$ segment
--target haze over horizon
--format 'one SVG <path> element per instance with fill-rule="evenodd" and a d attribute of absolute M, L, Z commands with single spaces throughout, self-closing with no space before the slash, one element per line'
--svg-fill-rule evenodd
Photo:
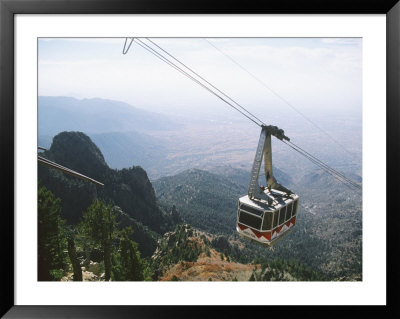
<path fill-rule="evenodd" d="M 362 109 L 362 39 L 357 38 L 159 38 L 151 39 L 249 110 L 264 119 L 275 115 L 296 113 L 283 99 L 308 117 L 321 116 L 331 113 L 360 116 Z M 235 111 L 221 101 L 145 50 L 134 42 L 126 55 L 122 54 L 125 38 L 40 38 L 38 51 L 39 55 L 39 78 L 38 93 L 42 96 L 68 96 L 78 98 L 100 98 L 122 101 L 142 109 L 163 113 L 173 113 L 180 115 L 200 114 L 206 116 L 236 116 Z M 230 57 L 263 83 L 256 80 L 232 61 Z"/>

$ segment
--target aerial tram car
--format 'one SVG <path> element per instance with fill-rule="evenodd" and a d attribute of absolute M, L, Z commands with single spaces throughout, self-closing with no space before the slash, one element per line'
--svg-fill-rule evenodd
<path fill-rule="evenodd" d="M 238 204 L 236 230 L 242 236 L 259 243 L 270 246 L 291 232 L 295 226 L 298 207 L 299 196 L 294 193 L 277 182 L 273 175 L 272 168 L 272 158 L 271 135 L 281 140 L 291 140 L 284 133 L 284 131 L 275 126 L 270 126 L 262 125 L 261 133 L 250 176 L 250 182 L 247 196 L 239 197 Z M 260 186 L 258 180 L 263 157 L 264 157 L 264 169 L 266 181 L 266 186 Z"/>
<path fill-rule="evenodd" d="M 266 125 L 260 120 L 209 82 L 151 40 L 147 38 L 148 44 L 139 39 L 133 37 L 127 47 L 128 38 L 126 38 L 122 54 L 127 53 L 132 43 L 136 40 L 137 44 L 177 70 L 222 100 L 261 127 L 261 133 L 250 176 L 250 183 L 247 195 L 240 197 L 238 201 L 236 229 L 240 235 L 256 242 L 270 246 L 274 244 L 292 231 L 296 223 L 299 196 L 277 182 L 273 175 L 272 168 L 272 160 L 271 135 L 282 141 L 291 141 L 285 134 L 283 130 L 275 126 Z M 263 158 L 264 156 L 264 169 L 266 181 L 266 186 L 259 186 L 258 179 Z M 237 106 L 247 113 L 244 113 L 235 106 Z"/>
<path fill-rule="evenodd" d="M 333 177 L 347 186 L 354 189 L 361 189 L 361 185 L 349 179 L 291 142 L 282 129 L 266 124 L 248 111 L 242 106 L 176 58 L 150 39 L 146 37 L 147 43 L 139 38 L 130 38 L 130 44 L 126 38 L 122 53 L 126 54 L 134 41 L 141 47 L 172 67 L 226 103 L 256 124 L 261 127 L 261 133 L 250 176 L 250 183 L 247 195 L 240 197 L 238 201 L 236 229 L 240 235 L 259 243 L 271 246 L 292 231 L 296 223 L 299 196 L 277 182 L 273 175 L 272 166 L 271 136 L 274 136 L 314 163 Z M 258 179 L 263 158 L 264 156 L 264 169 L 266 181 L 266 186 L 259 186 Z"/>

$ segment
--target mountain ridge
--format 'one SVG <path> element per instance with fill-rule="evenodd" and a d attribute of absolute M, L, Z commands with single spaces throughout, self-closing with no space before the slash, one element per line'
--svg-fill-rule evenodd
<path fill-rule="evenodd" d="M 155 248 L 154 237 L 151 233 L 146 234 L 145 227 L 160 235 L 175 225 L 175 218 L 168 212 L 158 206 L 154 191 L 145 171 L 139 166 L 133 166 L 127 169 L 115 170 L 108 167 L 101 152 L 86 134 L 79 132 L 62 132 L 54 137 L 52 145 L 49 150 L 40 153 L 43 157 L 104 183 L 104 187 L 97 186 L 42 165 L 38 165 L 38 178 L 39 184 L 51 190 L 57 197 L 61 198 L 62 212 L 61 218 L 65 218 L 68 224 L 75 225 L 79 222 L 83 213 L 90 205 L 93 200 L 99 198 L 116 206 L 123 212 L 119 214 L 126 225 L 131 225 L 135 230 L 133 237 L 142 244 L 142 252 L 147 256 L 153 253 L 149 247 Z"/>
<path fill-rule="evenodd" d="M 39 135 L 48 135 L 53 136 L 63 131 L 83 131 L 87 133 L 96 133 L 132 131 L 159 130 L 168 130 L 178 125 L 170 117 L 153 112 L 146 111 L 120 101 L 97 98 L 89 99 L 77 99 L 72 97 L 58 96 L 38 96 L 38 121 Z"/>

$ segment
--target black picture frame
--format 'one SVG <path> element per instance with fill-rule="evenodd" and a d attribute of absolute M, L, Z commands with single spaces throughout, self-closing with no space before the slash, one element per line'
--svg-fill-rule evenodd
<path fill-rule="evenodd" d="M 399 317 L 399 311 L 396 306 L 399 278 L 395 273 L 395 258 L 397 250 L 398 237 L 395 230 L 397 213 L 395 207 L 398 177 L 400 122 L 400 98 L 399 63 L 400 49 L 400 3 L 396 0 L 299 0 L 224 2 L 220 1 L 142 0 L 50 0 L 0 0 L 0 57 L 1 61 L 0 82 L 0 134 L 1 152 L 0 161 L 2 190 L 1 195 L 1 221 L 0 242 L 1 274 L 0 278 L 1 300 L 0 314 L 6 318 L 110 318 L 187 317 L 207 317 L 211 315 L 225 317 L 229 315 L 248 316 L 252 313 L 260 313 L 278 315 L 284 311 L 286 316 L 295 315 L 319 315 L 323 312 L 333 316 L 341 316 L 378 315 L 382 317 Z M 386 144 L 387 148 L 386 159 L 386 172 L 378 172 L 387 176 L 387 194 L 386 198 L 387 218 L 387 305 L 374 307 L 362 306 L 349 307 L 343 306 L 315 307 L 311 309 L 305 306 L 277 307 L 262 308 L 245 306 L 237 307 L 213 306 L 39 306 L 29 306 L 15 305 L 14 274 L 14 199 L 15 174 L 14 134 L 14 14 L 56 14 L 70 14 L 194 14 L 378 14 L 385 14 L 387 23 L 387 67 Z"/>

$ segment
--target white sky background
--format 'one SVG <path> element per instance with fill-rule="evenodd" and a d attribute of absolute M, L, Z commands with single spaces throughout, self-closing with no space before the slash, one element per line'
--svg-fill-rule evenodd
<path fill-rule="evenodd" d="M 133 42 L 128 54 L 122 55 L 125 38 L 39 38 L 38 43 L 39 65 L 39 95 L 56 96 L 69 96 L 79 98 L 92 98 L 96 97 L 123 101 L 140 108 L 158 112 L 179 112 L 183 114 L 201 110 L 206 114 L 223 114 L 230 117 L 234 111 L 214 96 Z M 357 114 L 361 120 L 362 100 L 362 38 L 209 38 L 208 40 L 231 57 L 305 115 L 309 116 L 321 114 L 328 110 L 336 113 Z M 159 45 L 197 72 L 249 110 L 264 119 L 268 116 L 291 110 L 284 102 L 218 51 L 202 38 L 151 38 Z"/>

